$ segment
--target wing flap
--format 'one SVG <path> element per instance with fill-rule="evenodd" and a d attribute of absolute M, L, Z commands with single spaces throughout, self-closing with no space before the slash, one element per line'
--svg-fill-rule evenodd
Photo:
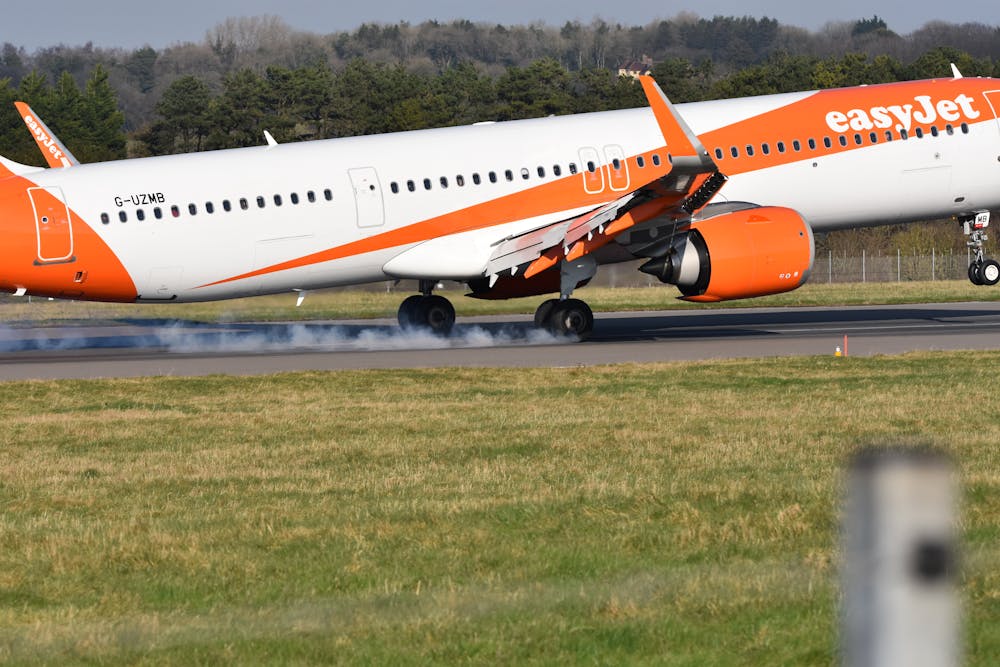
<path fill-rule="evenodd" d="M 640 80 L 665 141 L 671 168 L 666 175 L 640 185 L 620 198 L 580 215 L 503 239 L 495 243 L 486 270 L 492 285 L 502 272 L 509 271 L 513 277 L 524 266 L 523 277 L 529 278 L 557 264 L 562 260 L 573 261 L 611 242 L 616 235 L 637 224 L 665 215 L 671 216 L 677 221 L 688 219 L 710 201 L 726 182 L 726 178 L 719 170 L 700 140 L 689 127 L 660 88 L 651 77 L 643 76 Z"/>

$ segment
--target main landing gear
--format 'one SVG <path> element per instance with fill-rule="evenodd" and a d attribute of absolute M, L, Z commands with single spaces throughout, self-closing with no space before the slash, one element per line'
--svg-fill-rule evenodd
<path fill-rule="evenodd" d="M 556 336 L 574 337 L 584 341 L 591 334 L 594 324 L 594 317 L 591 308 L 582 300 L 570 298 L 576 286 L 587 282 L 596 274 L 597 266 L 593 258 L 587 255 L 576 260 L 560 264 L 560 299 L 548 299 L 537 308 L 534 318 L 535 326 L 546 330 Z"/>
<path fill-rule="evenodd" d="M 963 233 L 968 237 L 967 246 L 973 251 L 973 258 L 968 270 L 968 276 L 971 282 L 976 285 L 996 285 L 1000 280 L 1000 263 L 990 258 L 985 257 L 983 246 L 988 237 L 985 231 L 990 221 L 990 212 L 981 212 L 973 216 L 958 219 L 963 228 Z"/>
<path fill-rule="evenodd" d="M 401 304 L 398 311 L 398 321 L 401 328 L 405 330 L 420 330 L 427 331 L 436 335 L 447 336 L 451 331 L 454 325 L 456 317 L 455 309 L 449 300 L 441 296 L 431 294 L 436 281 L 420 280 L 420 287 L 421 294 L 408 297 Z"/>

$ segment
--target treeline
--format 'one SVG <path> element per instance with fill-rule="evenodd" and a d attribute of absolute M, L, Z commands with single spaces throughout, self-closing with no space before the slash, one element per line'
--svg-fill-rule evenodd
<path fill-rule="evenodd" d="M 934 22 L 908 35 L 898 35 L 879 17 L 830 25 L 815 33 L 765 18 L 733 17 L 702 18 L 683 13 L 669 20 L 659 20 L 638 27 L 596 20 L 588 24 L 569 22 L 559 27 L 540 24 L 505 26 L 462 21 L 363 25 L 354 30 L 323 35 L 294 30 L 275 17 L 232 18 L 210 29 L 202 42 L 177 44 L 159 50 L 147 47 L 131 50 L 59 45 L 30 52 L 10 42 L 0 46 L 0 80 L 7 78 L 15 89 L 24 77 L 36 71 L 54 85 L 67 71 L 82 89 L 98 64 L 105 69 L 117 94 L 128 132 L 141 131 L 157 119 L 156 108 L 167 89 L 179 78 L 190 75 L 204 82 L 214 96 L 222 93 L 227 78 L 246 68 L 261 76 L 269 66 L 294 70 L 324 66 L 337 73 L 357 57 L 425 77 L 441 74 L 460 64 L 472 64 L 482 75 L 497 79 L 511 67 L 523 68 L 540 59 L 552 59 L 570 73 L 591 69 L 615 69 L 622 63 L 647 55 L 655 61 L 682 60 L 707 76 L 710 84 L 786 53 L 819 60 L 838 59 L 855 52 L 873 60 L 880 56 L 908 65 L 932 49 L 943 47 L 959 50 L 975 60 L 994 63 L 1000 59 L 1000 28 L 979 24 L 956 25 Z"/>

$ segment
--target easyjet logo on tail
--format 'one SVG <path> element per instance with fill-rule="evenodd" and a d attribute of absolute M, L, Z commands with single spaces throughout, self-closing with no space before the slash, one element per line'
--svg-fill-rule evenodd
<path fill-rule="evenodd" d="M 976 120 L 982 115 L 973 105 L 974 99 L 962 93 L 954 99 L 943 99 L 936 102 L 928 95 L 914 96 L 915 104 L 876 106 L 869 109 L 852 109 L 846 112 L 834 111 L 827 113 L 826 118 L 827 125 L 833 132 L 840 133 L 893 128 L 897 131 L 910 131 L 914 124 L 930 125 L 940 120 L 951 123 L 961 120 Z"/>
<path fill-rule="evenodd" d="M 24 121 L 33 134 L 39 146 L 46 150 L 57 160 L 61 161 L 64 165 L 69 166 L 70 163 L 65 159 L 65 155 L 54 138 L 49 135 L 38 121 L 36 121 L 31 115 L 25 114 Z"/>

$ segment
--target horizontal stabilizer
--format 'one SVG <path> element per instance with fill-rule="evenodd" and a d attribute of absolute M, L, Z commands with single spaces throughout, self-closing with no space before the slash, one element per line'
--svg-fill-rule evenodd
<path fill-rule="evenodd" d="M 12 176 L 20 176 L 38 172 L 44 170 L 42 168 L 21 164 L 0 156 L 0 178 Z"/>

